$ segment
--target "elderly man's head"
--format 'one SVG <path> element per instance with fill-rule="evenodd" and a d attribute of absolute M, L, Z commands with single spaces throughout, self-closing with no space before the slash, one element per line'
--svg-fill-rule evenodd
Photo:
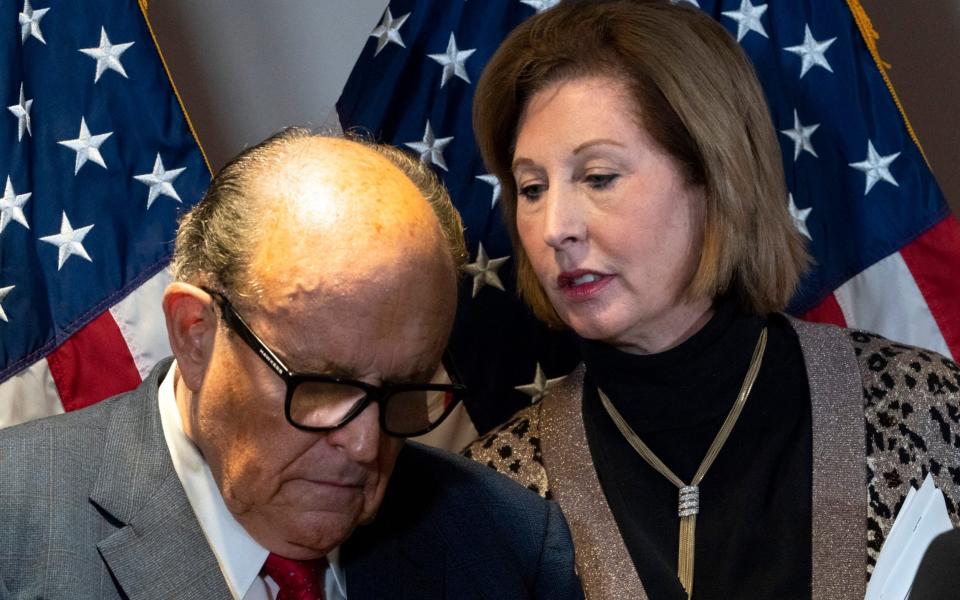
<path fill-rule="evenodd" d="M 430 383 L 438 368 L 455 312 L 457 267 L 465 255 L 459 220 L 442 188 L 424 167 L 393 149 L 288 130 L 241 154 L 216 176 L 206 197 L 182 222 L 174 258 L 175 281 L 163 298 L 170 339 L 178 364 L 177 400 L 185 431 L 204 455 L 230 511 L 251 535 L 270 550 L 296 559 L 320 556 L 347 538 L 356 525 L 372 519 L 378 507 L 402 442 L 382 429 L 401 435 L 431 425 L 444 410 L 422 400 L 430 395 L 403 385 Z M 387 402 L 361 402 L 382 397 L 375 385 L 396 392 Z"/>

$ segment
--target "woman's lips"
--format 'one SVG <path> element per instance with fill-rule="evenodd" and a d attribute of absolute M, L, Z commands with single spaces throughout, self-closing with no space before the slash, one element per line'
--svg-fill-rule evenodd
<path fill-rule="evenodd" d="M 568 300 L 579 301 L 588 300 L 597 294 L 613 279 L 613 275 L 587 270 L 577 270 L 562 272 L 556 280 L 560 290 Z"/>

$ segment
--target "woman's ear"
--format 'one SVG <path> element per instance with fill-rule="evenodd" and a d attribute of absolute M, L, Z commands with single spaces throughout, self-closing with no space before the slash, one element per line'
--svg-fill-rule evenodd
<path fill-rule="evenodd" d="M 217 327 L 217 314 L 212 296 L 197 286 L 181 282 L 173 282 L 165 290 L 162 303 L 166 321 L 170 346 L 177 361 L 178 368 L 183 381 L 190 390 L 196 392 L 199 388 L 212 355 Z"/>

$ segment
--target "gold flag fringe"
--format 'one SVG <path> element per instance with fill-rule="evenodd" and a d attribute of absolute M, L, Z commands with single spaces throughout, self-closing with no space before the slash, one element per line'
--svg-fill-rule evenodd
<path fill-rule="evenodd" d="M 207 155 L 199 138 L 177 87 L 173 79 L 171 72 L 161 49 L 150 21 L 148 14 L 148 0 L 137 0 L 155 48 L 161 60 L 165 73 L 181 109 L 189 129 L 200 152 L 209 173 L 213 174 Z"/>
<path fill-rule="evenodd" d="M 848 6 L 862 36 L 901 115 L 909 134 L 919 150 L 928 168 L 932 169 L 922 146 L 889 77 L 888 72 L 892 65 L 882 60 L 879 54 L 877 43 L 879 36 L 865 10 L 858 0 L 846 0 Z"/>

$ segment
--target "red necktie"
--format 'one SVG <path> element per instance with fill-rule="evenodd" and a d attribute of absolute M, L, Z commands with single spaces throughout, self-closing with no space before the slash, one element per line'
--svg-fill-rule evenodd
<path fill-rule="evenodd" d="M 324 572 L 327 565 L 327 558 L 305 561 L 291 559 L 270 553 L 261 572 L 271 577 L 279 586 L 279 590 L 276 600 L 324 600 Z"/>

